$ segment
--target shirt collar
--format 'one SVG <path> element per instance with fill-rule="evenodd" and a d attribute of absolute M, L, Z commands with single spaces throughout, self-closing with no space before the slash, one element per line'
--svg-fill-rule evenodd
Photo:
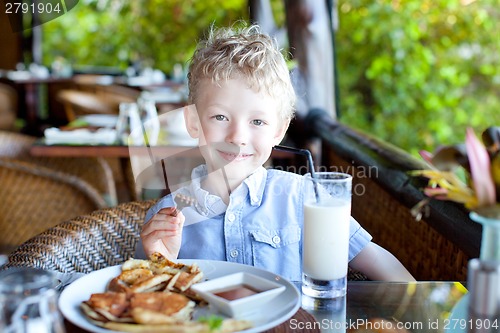
<path fill-rule="evenodd" d="M 263 195 L 265 189 L 267 174 L 267 170 L 261 166 L 253 173 L 242 182 L 247 186 L 250 197 L 250 204 L 253 206 L 258 206 L 261 204 Z"/>
<path fill-rule="evenodd" d="M 201 188 L 201 184 L 202 180 L 206 177 L 208 173 L 207 168 L 205 164 L 197 166 L 193 170 L 191 176 L 190 193 L 195 197 L 198 204 L 199 212 L 206 216 L 214 216 L 219 215 L 225 212 L 228 206 L 223 202 L 221 198 L 215 195 L 211 194 L 207 191 Z"/>
<path fill-rule="evenodd" d="M 201 211 L 204 215 L 217 215 L 222 213 L 227 209 L 227 205 L 223 202 L 221 198 L 208 192 L 201 187 L 201 183 L 208 173 L 206 165 L 204 164 L 194 168 L 191 175 L 191 180 L 190 191 L 200 205 Z M 240 186 L 233 193 L 236 195 L 246 195 L 248 192 L 250 199 L 250 204 L 253 206 L 258 206 L 261 204 L 266 182 L 265 181 L 267 177 L 267 170 L 261 166 L 256 171 L 246 178 Z"/>

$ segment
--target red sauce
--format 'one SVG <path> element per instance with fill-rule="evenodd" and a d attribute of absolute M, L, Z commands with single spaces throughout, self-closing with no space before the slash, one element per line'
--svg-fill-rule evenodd
<path fill-rule="evenodd" d="M 218 296 L 225 299 L 230 300 L 230 301 L 254 295 L 261 292 L 261 291 L 258 290 L 250 286 L 242 284 L 243 285 L 237 285 L 224 290 L 214 292 L 214 295 Z"/>

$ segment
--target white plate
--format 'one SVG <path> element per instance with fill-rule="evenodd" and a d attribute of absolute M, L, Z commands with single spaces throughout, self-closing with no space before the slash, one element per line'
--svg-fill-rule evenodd
<path fill-rule="evenodd" d="M 212 279 L 239 272 L 247 272 L 278 283 L 284 285 L 286 288 L 284 292 L 269 302 L 261 305 L 261 311 L 256 312 L 247 318 L 241 318 L 252 321 L 254 326 L 250 329 L 241 332 L 247 333 L 256 332 L 261 332 L 274 327 L 289 319 L 300 308 L 300 294 L 297 288 L 290 282 L 270 272 L 251 266 L 220 261 L 200 260 L 190 260 L 184 259 L 179 261 L 189 265 L 194 263 L 198 264 L 207 279 Z M 121 272 L 121 265 L 117 265 L 93 272 L 77 280 L 65 288 L 61 294 L 59 300 L 59 307 L 65 318 L 77 326 L 90 332 L 99 333 L 109 333 L 116 332 L 96 326 L 89 322 L 80 310 L 80 303 L 88 299 L 92 293 L 97 293 L 104 292 L 109 281 Z M 206 307 L 195 310 L 194 318 L 211 313 L 215 310 Z M 223 316 L 221 313 L 216 314 Z"/>
<path fill-rule="evenodd" d="M 87 115 L 79 117 L 78 119 L 83 121 L 87 123 L 89 126 L 106 127 L 111 127 L 109 128 L 115 127 L 117 123 L 118 117 L 117 115 L 103 114 L 93 114 L 91 115 Z"/>

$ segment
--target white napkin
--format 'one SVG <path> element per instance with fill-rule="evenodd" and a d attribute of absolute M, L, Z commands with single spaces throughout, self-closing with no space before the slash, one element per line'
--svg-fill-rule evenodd
<path fill-rule="evenodd" d="M 102 128 L 95 131 L 91 131 L 87 129 L 79 129 L 68 131 L 62 131 L 57 128 L 47 128 L 44 132 L 46 144 L 92 144 L 96 145 L 101 144 L 114 144 L 117 138 L 117 133 L 115 129 L 109 128 Z"/>

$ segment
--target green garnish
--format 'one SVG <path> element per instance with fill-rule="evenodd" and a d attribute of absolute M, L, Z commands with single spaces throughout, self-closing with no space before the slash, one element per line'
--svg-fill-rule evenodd
<path fill-rule="evenodd" d="M 209 330 L 211 331 L 215 331 L 221 328 L 224 318 L 216 315 L 212 315 L 208 316 L 203 316 L 199 318 L 198 319 L 199 322 L 204 323 L 205 323 L 209 326 Z"/>

